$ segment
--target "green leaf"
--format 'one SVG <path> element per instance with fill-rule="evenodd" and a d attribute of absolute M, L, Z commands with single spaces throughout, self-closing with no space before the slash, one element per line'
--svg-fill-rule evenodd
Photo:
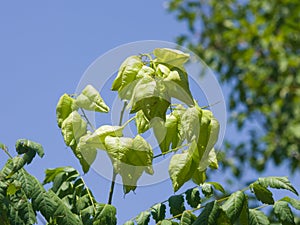
<path fill-rule="evenodd" d="M 137 128 L 138 135 L 139 134 L 146 132 L 149 128 L 150 128 L 148 119 L 145 116 L 142 110 L 141 110 L 136 113 L 136 116 L 135 121 Z"/>
<path fill-rule="evenodd" d="M 44 184 L 46 184 L 54 181 L 57 176 L 64 174 L 68 174 L 76 172 L 75 173 L 75 175 L 76 177 L 80 175 L 77 170 L 76 170 L 72 167 L 57 167 L 59 168 L 50 169 L 46 169 L 45 173 L 45 177 L 43 183 Z"/>
<path fill-rule="evenodd" d="M 178 68 L 175 67 L 170 69 L 173 69 L 163 81 L 167 89 L 168 95 L 177 99 L 181 101 L 189 106 L 193 106 L 194 105 L 194 101 L 192 95 L 190 91 L 188 80 L 188 76 L 187 73 L 182 70 Z"/>
<path fill-rule="evenodd" d="M 273 196 L 272 192 L 267 189 L 268 188 L 261 186 L 258 182 L 257 184 L 256 182 L 252 184 L 251 187 L 253 189 L 254 193 L 258 200 L 259 200 L 263 203 L 268 204 L 273 204 L 274 202 Z"/>
<path fill-rule="evenodd" d="M 199 205 L 201 201 L 199 189 L 197 188 L 191 188 L 193 189 L 189 189 L 185 192 L 186 198 L 187 203 L 193 208 L 197 208 Z"/>
<path fill-rule="evenodd" d="M 151 77 L 145 77 L 140 79 L 136 85 L 133 92 L 132 97 L 128 105 L 131 109 L 130 113 L 134 113 L 142 110 L 144 114 L 149 121 L 154 118 L 157 117 L 161 118 L 165 121 L 165 115 L 167 110 L 170 105 L 170 97 L 168 96 L 163 83 Z"/>
<path fill-rule="evenodd" d="M 70 95 L 65 94 L 61 96 L 56 107 L 56 113 L 57 123 L 60 128 L 61 128 L 63 122 L 75 109 L 76 111 L 76 106 L 74 103 L 74 99 L 69 96 Z"/>
<path fill-rule="evenodd" d="M 296 225 L 294 221 L 294 217 L 290 207 L 289 207 L 287 202 L 281 201 L 276 201 L 274 205 L 274 212 L 276 216 L 283 225 Z"/>
<path fill-rule="evenodd" d="M 116 213 L 116 209 L 114 206 L 107 204 L 96 204 L 96 216 L 95 214 L 93 225 L 116 225 L 117 223 Z"/>
<path fill-rule="evenodd" d="M 57 205 L 54 212 L 51 214 L 46 216 L 50 217 L 54 217 L 56 220 L 57 224 L 72 225 L 76 224 L 81 225 L 83 225 L 82 221 L 81 221 L 77 215 L 72 213 L 72 212 L 64 203 L 54 192 L 50 190 L 47 194 L 51 197 L 52 201 L 54 201 Z"/>
<path fill-rule="evenodd" d="M 232 223 L 234 223 L 240 215 L 243 208 L 244 203 L 245 199 L 245 195 L 244 192 L 240 191 L 238 191 L 230 195 L 229 199 L 222 205 L 222 209 L 226 212 L 227 215 L 230 219 Z"/>
<path fill-rule="evenodd" d="M 153 52 L 154 56 L 156 56 L 156 57 L 155 61 L 159 63 L 169 64 L 170 65 L 180 68 L 182 68 L 185 63 L 189 60 L 190 56 L 190 55 L 178 50 L 167 48 L 155 48 Z"/>
<path fill-rule="evenodd" d="M 94 147 L 100 149 L 105 149 L 105 139 L 107 136 L 118 137 L 122 137 L 123 135 L 123 131 L 124 127 L 118 126 L 102 125 L 104 126 L 101 126 L 93 133 L 89 135 L 85 138 L 85 143 L 91 147 Z"/>
<path fill-rule="evenodd" d="M 80 95 L 76 98 L 75 102 L 78 107 L 88 110 L 93 111 L 99 112 L 103 112 L 107 113 L 110 109 L 109 108 L 105 103 L 100 94 L 92 85 L 87 85 L 82 91 Z"/>
<path fill-rule="evenodd" d="M 199 130 L 202 114 L 202 110 L 197 107 L 190 107 L 183 113 L 181 121 L 182 127 L 184 134 L 187 139 L 188 142 L 197 141 L 200 133 L 200 130 Z"/>
<path fill-rule="evenodd" d="M 170 179 L 171 177 L 174 192 L 175 192 L 186 182 L 192 178 L 193 173 L 195 170 L 192 159 L 191 155 L 186 151 L 185 152 L 173 155 L 170 161 L 169 167 L 168 172 L 169 170 Z"/>
<path fill-rule="evenodd" d="M 285 189 L 290 191 L 298 195 L 298 192 L 296 190 L 291 184 L 287 177 L 267 177 L 263 178 L 260 178 L 256 181 L 259 182 L 261 186 L 266 187 L 270 186 L 268 187 L 279 189 Z"/>
<path fill-rule="evenodd" d="M 157 223 L 165 218 L 166 208 L 166 206 L 164 204 L 160 203 L 157 204 L 151 207 L 151 212 L 152 216 L 156 223 Z"/>
<path fill-rule="evenodd" d="M 86 164 L 91 165 L 94 161 L 95 160 L 97 155 L 97 151 L 96 147 L 94 147 L 86 143 L 87 139 L 91 136 L 88 134 L 80 138 L 79 143 L 77 146 L 76 152 L 80 153 L 80 159 L 82 156 L 82 160 L 84 160 Z M 88 169 L 86 170 L 84 169 L 85 174 L 87 171 L 88 173 Z M 77 157 L 79 158 L 78 155 Z"/>
<path fill-rule="evenodd" d="M 201 185 L 202 193 L 206 196 L 204 197 L 208 197 L 212 195 L 213 194 L 213 190 L 212 185 L 208 183 L 205 183 Z"/>
<path fill-rule="evenodd" d="M 242 210 L 240 214 L 239 220 L 240 224 L 247 225 L 249 225 L 249 214 L 248 201 L 248 197 L 246 194 L 245 199 L 243 205 Z"/>
<path fill-rule="evenodd" d="M 217 202 L 215 201 L 213 201 L 206 204 L 204 209 L 201 213 L 197 218 L 196 221 L 191 225 L 200 225 L 198 224 L 205 225 L 215 225 L 216 223 L 221 210 Z"/>
<path fill-rule="evenodd" d="M 166 66 L 162 64 L 158 64 L 157 66 L 156 64 L 156 75 L 157 75 L 164 78 L 168 77 L 168 76 L 170 73 L 170 69 Z"/>
<path fill-rule="evenodd" d="M 37 153 L 38 153 L 39 156 L 42 157 L 44 156 L 44 150 L 41 144 L 25 139 L 18 139 L 15 144 L 16 150 L 18 153 L 19 154 L 23 154 L 28 152 L 29 151 L 33 151 Z"/>
<path fill-rule="evenodd" d="M 180 138 L 179 125 L 179 118 L 172 114 L 166 116 L 166 122 L 163 122 L 163 120 L 159 121 L 156 123 L 152 120 L 151 124 L 154 130 L 154 133 L 159 144 L 160 148 L 163 153 L 169 151 L 170 147 L 175 148 L 180 144 L 181 144 Z"/>
<path fill-rule="evenodd" d="M 77 111 L 74 111 L 63 121 L 61 129 L 64 139 L 65 142 L 67 146 L 73 146 L 77 144 L 79 140 L 87 131 L 87 124 L 81 117 Z"/>
<path fill-rule="evenodd" d="M 285 201 L 291 204 L 295 209 L 300 210 L 300 201 L 293 198 L 291 198 L 287 196 L 283 198 L 278 201 Z"/>
<path fill-rule="evenodd" d="M 249 209 L 249 225 L 270 225 L 270 223 L 267 216 L 262 212 L 258 210 L 253 209 Z"/>
<path fill-rule="evenodd" d="M 7 195 L 14 195 L 17 191 L 21 189 L 21 183 L 16 180 L 14 180 L 14 182 L 9 184 L 7 188 Z"/>
<path fill-rule="evenodd" d="M 147 225 L 149 223 L 150 219 L 150 212 L 146 211 L 142 212 L 136 217 L 136 219 L 137 225 Z"/>
<path fill-rule="evenodd" d="M 207 184 L 211 184 L 215 189 L 223 193 L 224 195 L 226 192 L 222 185 L 216 182 L 206 182 Z"/>
<path fill-rule="evenodd" d="M 192 176 L 192 179 L 195 184 L 200 185 L 204 183 L 206 179 L 206 170 L 202 171 L 199 170 L 199 166 L 195 171 Z"/>
<path fill-rule="evenodd" d="M 0 142 L 0 149 L 4 150 L 8 149 L 7 148 L 4 144 Z"/>
<path fill-rule="evenodd" d="M 164 220 L 160 222 L 156 225 L 171 225 L 174 223 L 168 220 Z"/>
<path fill-rule="evenodd" d="M 139 56 L 130 56 L 123 62 L 119 69 L 118 74 L 112 85 L 112 90 L 115 91 L 120 91 L 125 87 L 135 80 L 137 75 L 139 71 L 143 67 L 143 63 Z"/>
<path fill-rule="evenodd" d="M 175 195 L 171 196 L 168 200 L 170 209 L 170 213 L 174 216 L 178 216 L 176 215 L 183 213 L 185 210 L 184 201 L 184 197 L 181 195 Z M 178 218 L 180 218 L 179 216 Z"/>
<path fill-rule="evenodd" d="M 196 219 L 197 218 L 191 211 L 187 210 L 185 211 L 184 211 L 181 217 L 181 219 L 180 224 L 183 225 L 191 225 Z"/>
<path fill-rule="evenodd" d="M 106 149 L 112 161 L 115 171 L 122 176 L 123 185 L 125 194 L 132 190 L 135 190 L 137 183 L 137 181 L 144 171 L 150 174 L 153 174 L 152 164 L 153 156 L 152 148 L 141 136 L 137 135 L 134 139 L 130 138 L 119 137 L 115 137 L 107 136 L 105 139 L 105 143 Z"/>
<path fill-rule="evenodd" d="M 223 208 L 219 208 L 219 213 L 216 224 L 219 225 L 233 225 L 227 215 L 222 209 Z M 241 223 L 242 225 L 246 225 L 248 223 Z M 247 220 L 248 222 L 248 217 Z"/>
<path fill-rule="evenodd" d="M 134 222 L 132 221 L 128 221 L 123 224 L 125 225 L 134 225 Z"/>

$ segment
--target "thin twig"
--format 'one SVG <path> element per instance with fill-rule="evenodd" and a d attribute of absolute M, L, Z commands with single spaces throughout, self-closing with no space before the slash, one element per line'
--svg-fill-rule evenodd
<path fill-rule="evenodd" d="M 153 158 L 155 158 L 163 156 L 169 153 L 175 152 L 184 147 L 188 146 L 190 144 L 184 144 L 186 145 L 179 146 L 166 152 L 164 152 L 160 154 L 154 156 Z"/>
<path fill-rule="evenodd" d="M 80 107 L 81 113 L 82 111 L 83 116 L 87 122 L 89 126 L 90 126 L 93 131 L 95 131 L 96 130 L 94 126 L 92 125 L 85 113 L 83 109 L 81 108 Z"/>
<path fill-rule="evenodd" d="M 109 193 L 108 204 L 112 204 L 113 192 L 114 192 L 115 182 L 117 174 L 114 168 L 113 167 L 113 171 L 111 185 Z M 128 103 L 129 102 L 125 101 L 122 109 L 120 113 L 119 127 L 120 125 L 121 127 L 122 123 L 124 114 L 126 107 Z"/>
<path fill-rule="evenodd" d="M 95 213 L 96 213 L 96 209 L 93 198 L 92 197 L 91 193 L 82 176 L 80 178 L 82 181 L 87 191 L 87 193 L 89 197 L 93 207 Z"/>

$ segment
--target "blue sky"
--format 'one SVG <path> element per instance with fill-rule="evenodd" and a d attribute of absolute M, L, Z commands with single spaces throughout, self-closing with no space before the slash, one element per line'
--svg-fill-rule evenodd
<path fill-rule="evenodd" d="M 144 40 L 153 40 L 174 41 L 176 36 L 186 31 L 186 26 L 176 21 L 173 15 L 168 14 L 164 7 L 164 1 L 159 0 L 155 1 L 136 0 L 126 1 L 66 1 L 56 0 L 48 1 L 29 0 L 25 1 L 0 1 L 0 103 L 0 141 L 6 144 L 13 154 L 15 141 L 20 138 L 27 138 L 41 143 L 45 150 L 45 157 L 41 159 L 37 158 L 26 168 L 41 180 L 44 176 L 44 170 L 49 167 L 70 166 L 80 169 L 79 165 L 71 150 L 66 147 L 56 123 L 55 108 L 59 97 L 64 93 L 74 93 L 78 83 L 87 67 L 98 57 L 113 48 L 130 42 Z M 119 224 L 133 217 L 143 210 L 148 208 L 155 203 L 167 199 L 169 195 L 173 193 L 170 182 L 166 181 L 161 184 L 138 188 L 135 194 L 130 194 L 123 198 L 122 187 L 117 185 L 114 195 L 113 203 L 118 209 Z M 106 202 L 110 183 L 91 170 L 84 178 L 89 186 L 93 191 L 99 201 Z M 5 154 L 1 152 L 0 159 L 0 167 L 4 164 L 7 158 Z M 284 168 L 280 173 L 275 175 L 284 175 Z M 222 171 L 218 171 L 219 176 L 223 176 Z"/>

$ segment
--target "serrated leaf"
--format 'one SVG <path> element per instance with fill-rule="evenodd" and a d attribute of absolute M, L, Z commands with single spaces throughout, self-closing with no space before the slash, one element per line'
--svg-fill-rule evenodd
<path fill-rule="evenodd" d="M 46 169 L 45 173 L 45 177 L 43 183 L 44 184 L 46 184 L 54 181 L 56 177 L 60 175 L 61 174 L 65 174 L 76 173 L 76 177 L 80 175 L 77 170 L 76 170 L 72 167 L 57 167 L 59 168 L 50 169 Z"/>
<path fill-rule="evenodd" d="M 183 225 L 191 225 L 196 219 L 197 218 L 191 211 L 187 210 L 185 211 L 184 211 L 181 217 L 180 224 Z"/>
<path fill-rule="evenodd" d="M 36 142 L 25 139 L 18 139 L 16 142 L 15 146 L 18 153 L 19 154 L 23 154 L 28 152 L 29 151 L 33 151 L 37 153 L 40 157 L 43 157 L 44 155 L 44 150 L 41 144 L 40 144 Z"/>
<path fill-rule="evenodd" d="M 244 192 L 240 191 L 238 191 L 230 195 L 229 199 L 222 205 L 222 208 L 230 219 L 232 223 L 234 223 L 240 215 L 241 211 L 242 211 L 245 199 L 245 195 Z"/>
<path fill-rule="evenodd" d="M 253 209 L 249 209 L 249 225 L 270 225 L 270 223 L 267 216 L 262 212 L 258 210 Z"/>
<path fill-rule="evenodd" d="M 215 189 L 223 193 L 224 195 L 226 193 L 225 190 L 221 184 L 216 182 L 206 182 L 207 184 L 211 184 Z"/>
<path fill-rule="evenodd" d="M 290 191 L 298 195 L 298 193 L 294 187 L 291 184 L 287 177 L 267 177 L 263 178 L 260 178 L 256 181 L 261 185 L 265 187 L 269 187 L 279 189 L 285 189 Z"/>
<path fill-rule="evenodd" d="M 203 183 L 201 186 L 202 193 L 206 196 L 204 197 L 208 197 L 212 195 L 213 194 L 213 190 L 212 185 L 207 183 Z"/>
<path fill-rule="evenodd" d="M 185 210 L 184 201 L 184 197 L 181 195 L 175 195 L 171 196 L 168 200 L 168 201 L 170 209 L 170 213 L 174 216 L 178 216 L 176 215 L 183 213 Z"/>
<path fill-rule="evenodd" d="M 148 119 L 145 116 L 142 110 L 141 110 L 136 113 L 136 116 L 135 121 L 137 128 L 138 135 L 139 134 L 146 132 L 149 128 L 150 128 Z"/>
<path fill-rule="evenodd" d="M 56 107 L 56 115 L 57 123 L 60 129 L 64 120 L 75 110 L 76 110 L 76 107 L 74 103 L 74 99 L 69 96 L 68 94 L 65 94 L 61 96 Z"/>
<path fill-rule="evenodd" d="M 200 225 L 198 224 L 205 225 L 215 225 L 216 223 L 221 210 L 217 202 L 215 201 L 213 201 L 206 204 L 204 209 L 201 213 L 197 218 L 196 221 L 191 225 Z"/>
<path fill-rule="evenodd" d="M 130 138 L 119 137 L 115 137 L 107 136 L 105 139 L 105 143 L 106 149 L 112 161 L 115 171 L 122 176 L 123 185 L 125 194 L 132 190 L 135 190 L 137 183 L 137 181 L 144 171 L 150 174 L 153 174 L 152 165 L 153 154 L 151 146 L 140 136 L 138 134 L 134 139 Z"/>
<path fill-rule="evenodd" d="M 77 144 L 79 140 L 87 131 L 87 124 L 81 117 L 77 111 L 74 111 L 63 121 L 61 129 L 64 139 L 65 142 L 67 146 L 72 146 Z"/>
<path fill-rule="evenodd" d="M 54 201 L 57 205 L 57 206 L 52 214 L 46 215 L 49 217 L 55 218 L 57 222 L 57 224 L 72 225 L 76 224 L 81 225 L 83 225 L 82 221 L 81 221 L 77 215 L 72 213 L 71 211 L 64 203 L 54 192 L 50 190 L 47 194 L 51 197 L 52 201 Z"/>
<path fill-rule="evenodd" d="M 222 209 L 223 208 L 219 208 L 219 214 L 217 220 L 216 225 L 233 225 L 227 215 Z M 246 225 L 248 223 L 241 223 L 242 225 Z"/>
<path fill-rule="evenodd" d="M 115 91 L 120 91 L 125 87 L 135 80 L 137 75 L 139 71 L 143 66 L 143 63 L 139 56 L 131 56 L 125 59 L 125 60 L 120 67 L 118 72 L 117 76 L 112 85 L 112 90 Z"/>
<path fill-rule="evenodd" d="M 252 188 L 257 199 L 261 201 L 262 203 L 269 204 L 273 204 L 274 202 L 273 195 L 271 191 L 270 191 L 266 188 L 262 186 L 258 183 L 256 183 L 256 182 L 252 184 L 251 187 Z"/>
<path fill-rule="evenodd" d="M 110 109 L 109 108 L 105 103 L 100 94 L 92 85 L 87 85 L 82 91 L 80 95 L 76 98 L 75 103 L 78 107 L 88 110 L 93 111 L 99 112 L 103 112 L 107 113 Z"/>
<path fill-rule="evenodd" d="M 273 207 L 274 208 L 274 212 L 276 216 L 283 225 L 296 225 L 294 221 L 294 217 L 291 209 L 288 205 L 288 203 L 283 201 L 276 201 Z"/>
<path fill-rule="evenodd" d="M 117 223 L 116 213 L 116 209 L 114 206 L 107 204 L 96 204 L 96 216 L 95 214 L 93 225 L 116 225 Z"/>
<path fill-rule="evenodd" d="M 153 52 L 154 56 L 156 56 L 155 62 L 156 60 L 156 62 L 168 64 L 179 68 L 183 68 L 183 65 L 189 60 L 190 56 L 190 55 L 181 51 L 173 49 L 167 48 L 155 48 Z"/>
<path fill-rule="evenodd" d="M 136 217 L 136 219 L 137 225 L 148 225 L 148 224 L 150 220 L 150 212 L 146 211 L 142 212 Z"/>
<path fill-rule="evenodd" d="M 151 212 L 152 216 L 156 223 L 157 223 L 165 218 L 166 208 L 166 206 L 164 204 L 160 203 L 158 204 L 157 204 L 151 207 Z"/>
<path fill-rule="evenodd" d="M 206 170 L 202 171 L 199 170 L 199 166 L 195 171 L 192 176 L 192 180 L 195 184 L 200 185 L 204 183 L 206 179 Z"/>
<path fill-rule="evenodd" d="M 243 207 L 239 217 L 239 220 L 240 224 L 245 225 L 249 225 L 249 214 L 248 201 L 248 197 L 246 194 L 245 199 L 243 205 Z"/>
<path fill-rule="evenodd" d="M 191 188 L 193 189 L 189 189 L 185 192 L 186 198 L 187 203 L 193 208 L 199 207 L 197 206 L 199 205 L 201 201 L 199 189 L 197 188 Z"/>
<path fill-rule="evenodd" d="M 295 209 L 300 210 L 300 201 L 293 198 L 291 198 L 287 196 L 283 198 L 278 201 L 285 201 L 291 204 Z"/>

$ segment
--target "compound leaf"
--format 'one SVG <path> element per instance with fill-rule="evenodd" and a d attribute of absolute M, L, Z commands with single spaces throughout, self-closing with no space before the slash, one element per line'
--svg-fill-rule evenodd
<path fill-rule="evenodd" d="M 291 184 L 287 177 L 267 177 L 263 178 L 260 178 L 256 181 L 261 185 L 265 187 L 269 187 L 279 189 L 285 189 L 290 191 L 298 195 L 298 193 L 294 187 Z"/>
<path fill-rule="evenodd" d="M 294 217 L 291 209 L 288 205 L 288 203 L 284 201 L 276 201 L 273 207 L 274 208 L 274 212 L 276 216 L 282 224 L 287 225 L 296 225 L 294 221 Z"/>
<path fill-rule="evenodd" d="M 232 223 L 234 223 L 240 215 L 241 211 L 242 211 L 245 199 L 245 195 L 244 192 L 240 191 L 238 191 L 230 195 L 229 199 L 222 205 L 222 208 L 230 219 Z"/>
<path fill-rule="evenodd" d="M 215 225 L 216 223 L 221 210 L 217 202 L 215 201 L 213 201 L 206 204 L 204 209 L 201 213 L 197 218 L 196 221 L 191 225 L 199 225 L 197 224 L 206 225 Z"/>

